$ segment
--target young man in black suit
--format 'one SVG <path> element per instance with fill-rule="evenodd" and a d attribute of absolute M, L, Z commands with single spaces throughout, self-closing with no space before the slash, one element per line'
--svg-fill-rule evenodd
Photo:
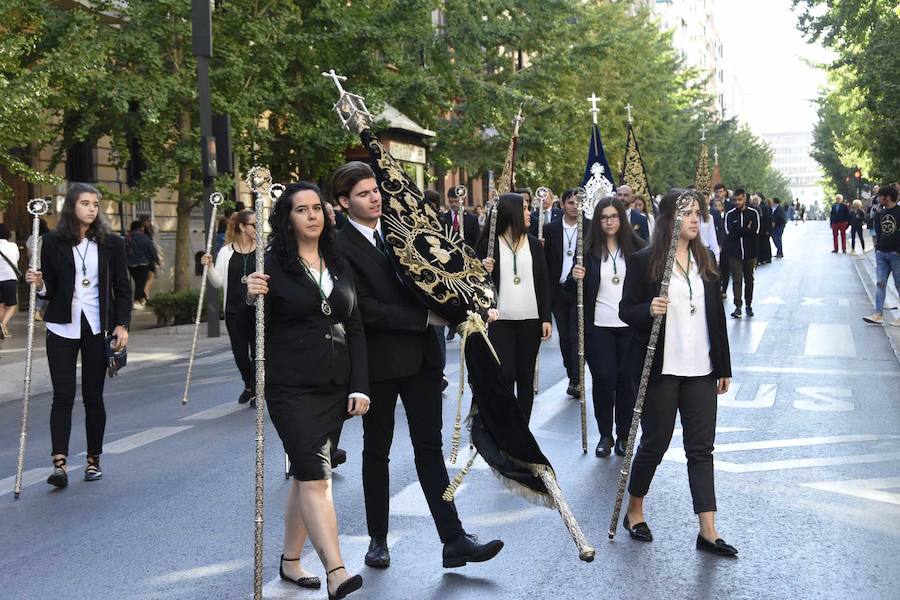
<path fill-rule="evenodd" d="M 577 218 L 578 210 L 576 189 L 568 189 L 562 195 L 563 218 L 544 225 L 544 252 L 547 263 L 550 286 L 551 305 L 553 316 L 556 320 L 560 349 L 569 380 L 567 394 L 573 397 L 579 397 L 577 354 L 574 317 L 576 298 L 564 289 L 563 285 L 567 279 L 574 263 L 577 240 Z M 583 237 L 587 237 L 591 222 L 588 218 L 584 220 Z"/>
<path fill-rule="evenodd" d="M 387 543 L 389 507 L 389 452 L 393 437 L 396 400 L 399 394 L 406 411 L 418 477 L 443 545 L 443 566 L 447 568 L 489 560 L 499 552 L 504 543 L 495 540 L 482 544 L 466 533 L 461 524 L 454 503 L 444 501 L 441 496 L 450 483 L 442 453 L 441 354 L 433 325 L 448 325 L 445 321 L 427 309 L 400 280 L 392 265 L 381 231 L 381 195 L 373 172 L 367 164 L 355 160 L 339 168 L 332 178 L 332 194 L 348 212 L 348 224 L 337 236 L 338 249 L 352 268 L 367 344 L 372 406 L 364 418 L 363 483 L 368 531 L 371 539 L 365 562 L 368 566 L 384 568 L 391 564 Z"/>
<path fill-rule="evenodd" d="M 616 191 L 616 196 L 625 207 L 629 222 L 634 232 L 645 242 L 649 241 L 650 236 L 649 223 L 648 218 L 640 212 L 631 208 L 633 201 L 633 193 L 629 185 L 620 185 Z"/>
<path fill-rule="evenodd" d="M 729 259 L 729 268 L 733 283 L 733 300 L 736 308 L 730 315 L 735 318 L 742 318 L 742 296 L 746 303 L 746 313 L 749 318 L 754 316 L 752 305 L 754 285 L 754 275 L 758 254 L 758 239 L 760 231 L 760 216 L 757 210 L 749 205 L 746 192 L 742 189 L 736 189 L 734 193 L 734 208 L 727 212 L 725 216 L 726 246 Z"/>
<path fill-rule="evenodd" d="M 441 213 L 441 220 L 453 231 L 459 233 L 466 243 L 474 249 L 480 234 L 477 217 L 473 214 L 465 211 L 461 198 L 457 197 L 455 188 L 450 188 L 447 194 L 448 211 Z"/>

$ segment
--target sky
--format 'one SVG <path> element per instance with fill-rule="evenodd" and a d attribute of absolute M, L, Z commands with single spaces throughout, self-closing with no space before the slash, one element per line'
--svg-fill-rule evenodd
<path fill-rule="evenodd" d="M 726 74 L 736 78 L 738 118 L 746 122 L 756 134 L 803 131 L 811 131 L 816 120 L 815 108 L 811 103 L 826 80 L 824 73 L 812 65 L 829 61 L 830 53 L 820 46 L 808 44 L 796 26 L 797 18 L 791 7 L 791 0 L 717 0 L 715 16 L 716 27 L 723 44 Z"/>

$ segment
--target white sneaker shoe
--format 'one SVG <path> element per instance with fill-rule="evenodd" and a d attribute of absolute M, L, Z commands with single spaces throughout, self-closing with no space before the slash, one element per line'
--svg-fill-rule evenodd
<path fill-rule="evenodd" d="M 873 314 L 868 316 L 864 316 L 863 319 L 865 322 L 875 324 L 883 324 L 884 320 L 883 315 L 878 313 Z"/>

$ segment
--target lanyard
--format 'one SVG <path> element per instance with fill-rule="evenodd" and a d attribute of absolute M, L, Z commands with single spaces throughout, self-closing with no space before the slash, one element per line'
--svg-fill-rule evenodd
<path fill-rule="evenodd" d="M 90 286 L 90 281 L 87 276 L 86 261 L 87 256 L 89 251 L 91 240 L 87 240 L 85 255 L 82 255 L 78 247 L 78 245 L 74 246 L 75 250 L 79 257 L 81 261 L 82 265 L 82 272 L 83 278 L 81 282 L 82 286 L 86 288 Z"/>
<path fill-rule="evenodd" d="M 689 291 L 689 297 L 690 313 L 691 315 L 695 314 L 696 308 L 693 299 L 692 285 L 690 276 L 691 260 L 691 252 L 688 250 L 687 259 L 687 269 L 676 259 L 676 263 L 685 276 Z"/>
<path fill-rule="evenodd" d="M 331 314 L 332 310 L 326 296 L 325 296 L 322 284 L 324 269 L 322 256 L 320 254 L 319 259 L 318 280 L 314 277 L 309 267 L 303 259 L 298 256 L 298 260 L 304 268 L 305 272 L 313 282 L 317 285 L 317 289 L 321 300 L 320 308 L 322 313 L 327 316 Z"/>
<path fill-rule="evenodd" d="M 516 286 L 521 282 L 521 278 L 518 274 L 517 265 L 517 253 L 521 245 L 521 239 L 515 250 L 512 246 L 505 238 L 501 238 L 505 244 L 509 249 L 512 253 L 513 259 L 513 282 Z"/>

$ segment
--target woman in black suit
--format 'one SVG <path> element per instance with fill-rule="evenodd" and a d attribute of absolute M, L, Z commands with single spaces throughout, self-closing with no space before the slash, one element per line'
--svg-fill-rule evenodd
<path fill-rule="evenodd" d="M 336 447 L 345 418 L 367 413 L 369 406 L 366 345 L 352 276 L 335 249 L 333 224 L 326 218 L 325 207 L 317 185 L 302 182 L 289 185 L 278 199 L 270 219 L 270 249 L 265 262 L 265 274 L 253 273 L 247 280 L 248 303 L 263 293 L 266 305 L 266 404 L 290 460 L 293 479 L 285 511 L 284 551 L 280 563 L 281 578 L 307 588 L 319 588 L 322 582 L 300 566 L 301 552 L 308 534 L 327 572 L 329 598 L 342 598 L 362 586 L 361 576 L 348 576 L 341 557 L 331 483 L 331 453 Z"/>
<path fill-rule="evenodd" d="M 103 395 L 106 367 L 105 334 L 111 331 L 116 338 L 116 350 L 127 346 L 132 304 L 124 241 L 111 233 L 100 209 L 100 192 L 93 186 L 77 183 L 68 188 L 55 232 L 46 233 L 41 242 L 41 271 L 27 270 L 26 281 L 35 283 L 39 295 L 48 302 L 44 318 L 47 328 L 46 348 L 53 390 L 51 417 L 52 458 L 54 469 L 47 482 L 60 488 L 68 484 L 66 465 L 71 429 L 71 418 L 76 389 L 76 362 L 80 351 L 82 362 L 82 385 L 87 441 L 87 456 L 84 480 L 95 481 L 102 477 L 99 459 L 102 449 L 106 418 Z"/>
<path fill-rule="evenodd" d="M 721 555 L 734 556 L 738 551 L 720 538 L 715 525 L 716 505 L 712 454 L 715 436 L 717 395 L 728 391 L 731 374 L 730 355 L 724 310 L 718 287 L 718 275 L 713 254 L 703 245 L 699 232 L 702 197 L 698 195 L 683 221 L 667 298 L 659 297 L 661 281 L 674 228 L 675 202 L 682 190 L 671 190 L 661 202 L 657 224 L 651 246 L 634 254 L 628 261 L 619 316 L 636 331 L 636 342 L 642 349 L 640 359 L 642 365 L 654 316 L 665 315 L 663 328 L 658 339 L 642 414 L 642 437 L 632 465 L 627 513 L 623 525 L 633 539 L 652 542 L 652 534 L 644 519 L 643 502 L 655 471 L 671 441 L 677 412 L 681 414 L 683 438 L 694 511 L 699 520 L 698 549 Z"/>
<path fill-rule="evenodd" d="M 528 234 L 529 207 L 522 194 L 508 193 L 500 196 L 497 219 L 494 259 L 486 258 L 489 233 L 486 225 L 476 251 L 492 277 L 497 294 L 498 319 L 489 325 L 489 338 L 495 349 L 502 366 L 502 370 L 510 390 L 515 392 L 526 420 L 530 420 L 534 398 L 534 378 L 536 361 L 541 341 L 547 341 L 552 334 L 549 279 L 542 245 L 538 239 Z"/>
<path fill-rule="evenodd" d="M 574 289 L 577 279 L 584 279 L 584 319 L 586 360 L 593 378 L 592 399 L 600 436 L 595 452 L 596 457 L 608 457 L 613 449 L 613 424 L 616 431 L 615 449 L 616 455 L 623 456 L 631 425 L 635 399 L 633 381 L 636 375 L 632 346 L 633 330 L 620 319 L 618 314 L 627 267 L 626 260 L 643 246 L 643 242 L 629 226 L 624 206 L 617 198 L 610 196 L 600 200 L 595 208 L 585 246 L 583 268 L 575 264 L 566 285 Z"/>

